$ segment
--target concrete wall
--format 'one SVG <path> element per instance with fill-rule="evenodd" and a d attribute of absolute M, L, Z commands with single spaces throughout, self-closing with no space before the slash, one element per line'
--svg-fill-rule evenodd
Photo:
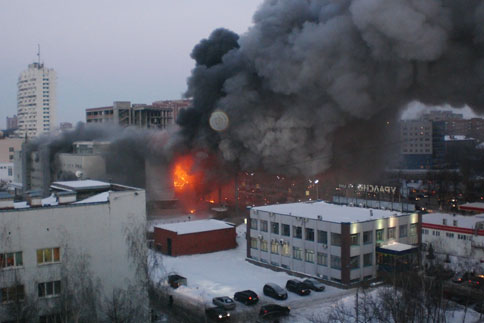
<path fill-rule="evenodd" d="M 154 232 L 155 243 L 156 247 L 161 246 L 161 251 L 166 254 L 168 253 L 167 244 L 167 239 L 172 239 L 172 256 L 186 255 L 213 252 L 235 248 L 236 246 L 236 236 L 235 227 L 226 229 L 217 230 L 188 234 L 178 235 L 174 232 L 155 227 Z"/>

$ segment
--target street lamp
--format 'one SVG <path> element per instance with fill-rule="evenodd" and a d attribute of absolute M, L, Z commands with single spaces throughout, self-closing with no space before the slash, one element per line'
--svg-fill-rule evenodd
<path fill-rule="evenodd" d="M 317 196 L 316 200 L 319 200 L 319 193 L 318 186 L 319 188 L 318 182 L 319 184 L 319 179 L 317 179 L 313 182 L 316 184 L 316 188 Z"/>

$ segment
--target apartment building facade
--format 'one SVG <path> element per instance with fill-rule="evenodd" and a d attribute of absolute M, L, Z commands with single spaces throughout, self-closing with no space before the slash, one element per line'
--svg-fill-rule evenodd
<path fill-rule="evenodd" d="M 54 69 L 45 67 L 41 62 L 29 64 L 27 69 L 21 73 L 18 79 L 17 111 L 18 127 L 16 134 L 20 137 L 35 137 L 43 133 L 47 133 L 53 131 L 57 123 L 56 81 L 56 73 Z"/>
<path fill-rule="evenodd" d="M 321 202 L 305 202 L 255 207 L 251 209 L 248 221 L 247 238 L 247 256 L 248 260 L 271 268 L 304 274 L 346 286 L 357 283 L 363 280 L 376 278 L 380 258 L 377 248 L 383 252 L 386 247 L 390 253 L 392 248 L 399 247 L 402 252 L 413 251 L 419 242 L 419 215 L 415 213 L 399 213 L 392 211 L 343 206 Z"/>

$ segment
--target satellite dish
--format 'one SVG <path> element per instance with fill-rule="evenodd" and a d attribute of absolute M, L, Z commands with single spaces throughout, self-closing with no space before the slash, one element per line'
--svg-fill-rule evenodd
<path fill-rule="evenodd" d="M 79 179 L 81 179 L 83 175 L 83 172 L 79 170 L 78 169 L 75 173 L 75 176 Z"/>

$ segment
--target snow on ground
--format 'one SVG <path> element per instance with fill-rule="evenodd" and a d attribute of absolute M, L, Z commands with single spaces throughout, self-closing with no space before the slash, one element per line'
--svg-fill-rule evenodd
<path fill-rule="evenodd" d="M 299 296 L 289 291 L 287 300 L 280 301 L 264 296 L 262 290 L 265 283 L 272 282 L 284 287 L 287 280 L 296 278 L 283 272 L 277 272 L 251 264 L 245 260 L 246 254 L 245 225 L 237 226 L 237 236 L 238 248 L 214 253 L 177 257 L 163 256 L 158 253 L 151 255 L 161 258 L 164 269 L 160 268 L 155 274 L 159 277 L 165 273 L 176 273 L 187 278 L 188 286 L 183 286 L 171 291 L 190 302 L 210 305 L 213 297 L 222 296 L 232 297 L 236 291 L 251 289 L 259 295 L 262 304 L 267 303 L 285 304 L 291 307 L 291 316 L 280 322 L 308 323 L 318 319 L 322 322 L 327 320 L 329 314 L 337 304 L 342 304 L 349 309 L 354 308 L 355 300 L 355 289 L 346 290 L 328 286 L 324 292 L 319 293 L 313 292 L 308 296 Z M 465 321 L 463 308 L 457 305 L 455 310 L 448 312 L 448 322 L 479 322 L 479 314 L 469 308 L 465 314 Z M 238 303 L 237 308 L 245 306 Z"/>

